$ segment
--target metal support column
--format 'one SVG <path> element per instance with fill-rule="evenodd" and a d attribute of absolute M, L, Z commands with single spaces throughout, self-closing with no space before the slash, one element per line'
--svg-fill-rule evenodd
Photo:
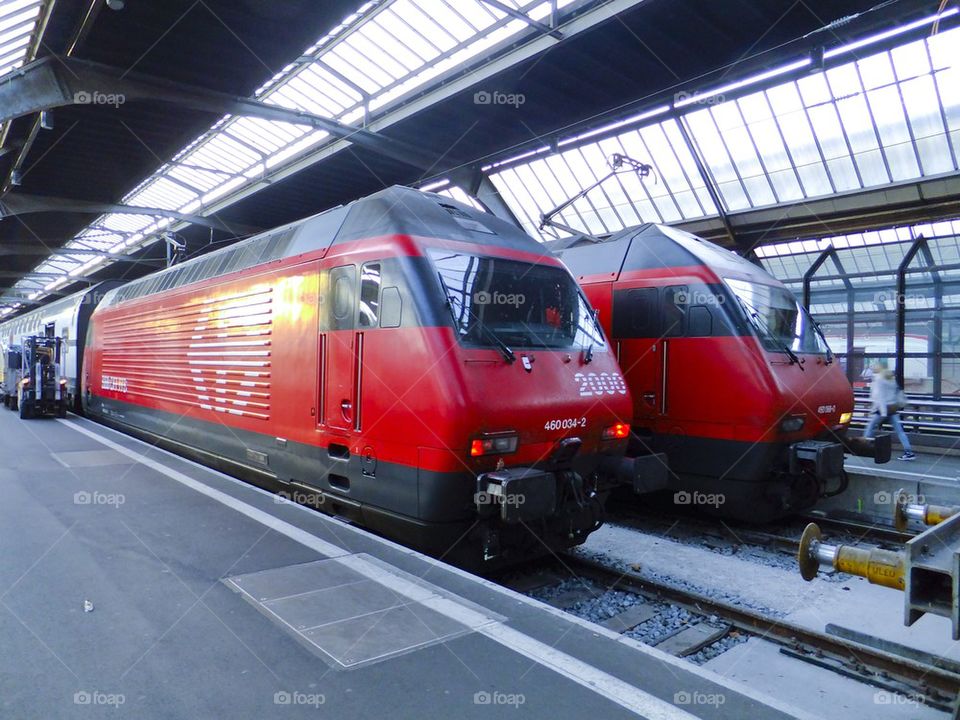
<path fill-rule="evenodd" d="M 810 308 L 811 294 L 811 282 L 813 277 L 831 255 L 835 254 L 835 249 L 831 246 L 821 252 L 807 271 L 803 277 L 803 306 L 809 312 Z"/>
<path fill-rule="evenodd" d="M 924 242 L 920 250 L 925 265 L 930 269 L 929 273 L 933 284 L 933 317 L 928 332 L 928 351 L 930 355 L 928 359 L 928 371 L 932 379 L 932 392 L 934 400 L 940 400 L 942 396 L 942 373 L 943 293 L 943 282 L 940 272 L 935 269 L 936 263 L 928 242 Z"/>
<path fill-rule="evenodd" d="M 752 247 L 740 242 L 735 233 L 725 209 L 721 198 L 707 167 L 694 144 L 686 126 L 685 117 L 677 117 L 676 125 L 679 129 L 688 150 L 693 158 L 708 193 L 716 208 L 721 221 L 728 237 L 733 246 L 746 256 L 754 249 Z M 757 262 L 755 253 L 751 261 Z"/>
<path fill-rule="evenodd" d="M 905 348 L 906 304 L 906 278 L 907 270 L 918 252 L 927 244 L 923 235 L 919 235 L 907 251 L 897 270 L 896 319 L 896 379 L 899 386 L 903 388 L 904 380 Z"/>

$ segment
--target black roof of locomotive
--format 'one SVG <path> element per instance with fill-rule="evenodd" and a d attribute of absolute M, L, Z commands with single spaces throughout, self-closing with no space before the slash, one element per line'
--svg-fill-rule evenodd
<path fill-rule="evenodd" d="M 553 256 L 551 252 L 516 226 L 493 215 L 438 194 L 424 192 L 401 186 L 393 186 L 372 195 L 257 235 L 220 250 L 187 261 L 128 283 L 106 299 L 105 304 L 110 305 L 168 290 L 266 263 L 364 239 L 392 235 L 407 235 L 454 240 L 484 247 L 497 247 L 518 250 L 541 256 Z"/>
<path fill-rule="evenodd" d="M 526 234 L 521 228 L 494 215 L 441 195 L 419 191 L 403 186 L 394 186 L 346 205 L 348 214 L 336 237 L 334 244 L 390 234 L 397 234 L 448 239 L 485 246 L 508 248 L 546 256 L 553 255 L 543 244 Z"/>
<path fill-rule="evenodd" d="M 605 239 L 599 240 L 578 236 L 545 243 L 561 258 L 575 276 L 582 277 L 612 273 L 616 276 L 625 271 L 696 266 L 707 266 L 715 270 L 732 270 L 740 274 L 753 275 L 767 273 L 743 257 L 699 237 L 671 227 L 650 223 L 616 233 Z"/>

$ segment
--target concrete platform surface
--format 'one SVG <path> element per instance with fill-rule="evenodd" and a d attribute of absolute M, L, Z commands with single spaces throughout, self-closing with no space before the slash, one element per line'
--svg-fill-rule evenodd
<path fill-rule="evenodd" d="M 707 662 L 707 666 L 726 676 L 749 682 L 756 688 L 776 689 L 780 697 L 808 709 L 820 717 L 850 720 L 854 718 L 868 718 L 872 720 L 947 720 L 948 714 L 920 703 L 917 699 L 858 683 L 854 683 L 829 670 L 798 662 L 782 654 L 774 644 L 752 637 L 747 643 L 738 645 L 727 652 Z"/>
<path fill-rule="evenodd" d="M 818 502 L 816 509 L 828 512 L 855 513 L 864 515 L 879 523 L 890 524 L 893 520 L 893 498 L 896 491 L 902 487 L 915 502 L 951 505 L 960 505 L 960 456 L 926 450 L 918 453 L 915 461 L 902 461 L 895 458 L 888 463 L 878 464 L 867 458 L 847 457 L 845 465 L 849 480 L 849 486 L 846 492 L 835 497 L 823 499 Z M 922 530 L 923 526 L 917 526 L 915 530 Z"/>
<path fill-rule="evenodd" d="M 894 477 L 905 477 L 914 475 L 960 486 L 960 455 L 937 451 L 931 448 L 916 451 L 916 459 L 909 461 L 899 460 L 900 450 L 895 450 L 892 459 L 886 463 L 878 464 L 867 458 L 848 456 L 844 465 L 848 472 L 852 470 L 876 475 Z M 958 440 L 957 448 L 960 448 L 960 440 Z"/>
<path fill-rule="evenodd" d="M 717 719 L 812 717 L 736 681 L 731 681 L 431 559 L 80 418 L 22 421 L 13 413 L 0 413 L 0 719 L 94 718 L 491 718 L 495 717 Z"/>

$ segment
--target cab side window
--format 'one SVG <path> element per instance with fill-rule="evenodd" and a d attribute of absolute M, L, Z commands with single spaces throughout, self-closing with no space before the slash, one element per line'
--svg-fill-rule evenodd
<path fill-rule="evenodd" d="M 659 309 L 658 292 L 656 288 L 635 288 L 624 291 L 615 291 L 614 296 L 613 319 L 613 335 L 617 338 L 642 338 L 655 337 L 659 335 L 658 324 Z"/>
<path fill-rule="evenodd" d="M 689 288 L 683 284 L 676 286 L 669 286 L 663 289 L 663 299 L 662 306 L 663 314 L 662 337 L 683 337 L 686 332 L 686 316 L 689 303 Z"/>
<path fill-rule="evenodd" d="M 332 305 L 331 330 L 353 329 L 354 325 L 354 319 L 356 304 L 356 265 L 348 265 L 335 268 L 330 271 L 330 290 Z"/>
<path fill-rule="evenodd" d="M 361 267 L 359 315 L 358 320 L 359 327 L 377 327 L 379 322 L 380 302 L 380 291 L 382 279 L 380 262 L 368 262 Z"/>

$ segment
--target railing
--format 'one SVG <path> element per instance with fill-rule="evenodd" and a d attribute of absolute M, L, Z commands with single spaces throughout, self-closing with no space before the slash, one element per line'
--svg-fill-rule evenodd
<path fill-rule="evenodd" d="M 960 435 L 960 398 L 953 400 L 934 400 L 928 397 L 915 395 L 908 397 L 908 405 L 899 412 L 905 430 L 909 433 L 948 436 Z M 868 394 L 855 393 L 855 406 L 852 423 L 855 426 L 865 426 L 870 417 L 870 403 Z"/>

